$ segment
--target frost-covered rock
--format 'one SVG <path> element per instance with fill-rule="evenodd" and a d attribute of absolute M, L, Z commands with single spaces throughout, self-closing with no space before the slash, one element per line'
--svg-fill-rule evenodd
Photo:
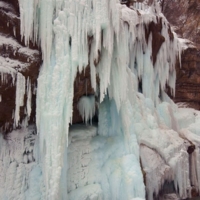
<path fill-rule="evenodd" d="M 38 50 L 29 48 L 24 46 L 21 40 L 20 29 L 20 21 L 19 14 L 15 7 L 11 4 L 3 1 L 0 1 L 0 66 L 0 77 L 1 81 L 0 94 L 0 111 L 0 125 L 1 133 L 5 134 L 15 128 L 23 126 L 29 122 L 33 123 L 35 119 L 35 93 L 37 77 L 39 72 L 39 68 L 41 63 L 41 58 L 40 54 Z"/>

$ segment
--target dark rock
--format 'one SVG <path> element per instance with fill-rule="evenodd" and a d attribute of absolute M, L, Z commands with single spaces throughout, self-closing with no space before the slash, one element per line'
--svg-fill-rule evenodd
<path fill-rule="evenodd" d="M 167 0 L 163 0 L 162 2 L 163 12 L 166 17 L 170 23 L 173 27 L 176 33 L 177 32 L 178 33 L 180 37 L 188 39 L 195 43 L 195 44 L 199 49 L 200 41 L 200 0 L 188 0 L 190 1 L 180 0 L 175 1 Z"/>
<path fill-rule="evenodd" d="M 161 35 L 162 25 L 162 20 L 161 18 L 157 18 L 157 23 L 151 22 L 150 23 L 147 28 L 146 26 L 145 29 L 145 33 L 147 43 L 150 35 L 151 33 L 152 35 L 152 54 L 153 64 L 155 64 L 157 56 L 157 55 L 162 44 L 165 40 L 165 38 Z"/>
<path fill-rule="evenodd" d="M 34 46 L 31 42 L 30 47 L 25 47 L 24 43 L 21 39 L 20 30 L 20 22 L 18 5 L 18 1 L 14 0 L 15 1 L 0 1 L 0 65 L 4 68 L 0 75 L 0 93 L 1 97 L 0 106 L 0 127 L 1 131 L 5 134 L 9 132 L 14 128 L 20 128 L 20 123 L 18 127 L 15 126 L 14 121 L 15 104 L 16 88 L 16 81 L 17 73 L 21 73 L 25 78 L 31 81 L 32 99 L 31 105 L 32 109 L 31 115 L 29 119 L 29 123 L 35 123 L 36 96 L 35 91 L 37 83 L 37 79 L 39 72 L 40 66 L 42 61 L 41 54 L 37 46 Z M 27 92 L 24 96 L 24 106 L 20 107 L 20 122 L 27 116 L 26 110 Z"/>
<path fill-rule="evenodd" d="M 182 0 L 173 1 L 169 0 L 162 0 L 162 6 L 163 12 L 166 17 L 172 26 L 175 32 L 182 38 L 187 39 L 191 41 L 187 48 L 183 51 L 181 60 L 182 66 L 177 62 L 176 69 L 177 74 L 176 87 L 176 93 L 174 99 L 175 102 L 183 102 L 190 107 L 200 110 L 200 89 L 199 91 L 200 84 L 200 24 L 200 0 L 192 0 L 188 1 Z"/>
<path fill-rule="evenodd" d="M 188 147 L 187 151 L 189 155 L 190 154 L 193 153 L 195 149 L 195 145 L 193 144 L 192 144 Z"/>
<path fill-rule="evenodd" d="M 193 47 L 188 47 L 187 49 L 183 51 L 181 60 L 182 64 L 181 67 L 177 62 L 176 69 L 177 74 L 176 87 L 176 94 L 174 98 L 175 103 L 176 102 L 185 102 L 188 106 L 196 109 L 200 109 L 200 89 L 199 91 L 200 83 L 200 70 L 199 66 L 200 62 L 200 52 L 197 48 Z"/>
<path fill-rule="evenodd" d="M 198 190 L 194 187 L 192 187 L 191 192 L 191 196 L 192 198 L 200 196 L 199 195 L 199 194 Z"/>

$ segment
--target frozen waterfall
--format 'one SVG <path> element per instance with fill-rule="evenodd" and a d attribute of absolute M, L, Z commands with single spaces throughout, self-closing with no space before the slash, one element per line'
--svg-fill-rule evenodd
<path fill-rule="evenodd" d="M 191 172 L 195 177 L 192 185 L 198 186 L 200 182 L 200 174 L 198 166 L 200 160 L 198 147 L 193 156 L 193 169 L 190 169 L 187 150 L 190 145 L 189 139 L 199 144 L 200 136 L 194 130 L 198 123 L 192 118 L 190 124 L 185 124 L 179 113 L 184 112 L 188 117 L 193 115 L 193 110 L 186 114 L 183 109 L 178 108 L 169 98 L 164 90 L 167 84 L 174 94 L 176 77 L 175 64 L 178 58 L 180 59 L 181 46 L 175 33 L 169 34 L 170 28 L 168 22 L 160 11 L 158 3 L 154 2 L 151 6 L 137 4 L 130 9 L 116 0 L 19 0 L 21 23 L 21 33 L 28 46 L 30 40 L 41 45 L 43 61 L 38 79 L 36 121 L 37 135 L 31 133 L 25 134 L 28 154 L 24 153 L 23 140 L 16 129 L 10 141 L 20 141 L 15 153 L 11 146 L 6 147 L 6 142 L 0 137 L 0 166 L 3 166 L 4 172 L 0 174 L 0 181 L 4 186 L 0 190 L 0 199 L 10 199 L 17 195 L 18 199 L 45 200 L 138 200 L 146 199 L 153 200 L 159 193 L 165 181 L 173 181 L 176 191 L 182 199 L 188 197 L 192 188 L 190 180 Z M 90 69 L 91 81 L 96 96 L 84 97 L 80 99 L 78 107 L 83 119 L 92 121 L 96 108 L 98 111 L 98 123 L 91 125 L 72 125 L 73 108 L 74 82 L 77 72 L 82 72 L 88 65 Z M 152 59 L 153 51 L 152 47 L 153 39 L 152 31 L 147 34 L 151 22 L 157 24 L 159 20 L 161 24 L 161 34 L 164 40 L 156 56 L 156 62 Z M 16 125 L 19 120 L 19 109 L 23 102 L 22 97 L 26 90 L 24 76 L 17 74 L 15 121 Z M 27 107 L 29 117 L 31 110 L 30 104 L 31 94 L 30 83 L 27 79 L 27 92 L 28 96 Z M 18 179 L 23 180 L 23 184 L 17 182 Z M 32 144 L 27 138 L 33 138 Z M 16 193 L 9 193 L 14 188 Z M 141 89 L 142 93 L 138 92 L 141 83 Z M 11 183 L 15 178 L 17 183 Z M 200 115 L 197 111 L 196 119 Z M 24 128 L 22 132 L 28 130 Z"/>

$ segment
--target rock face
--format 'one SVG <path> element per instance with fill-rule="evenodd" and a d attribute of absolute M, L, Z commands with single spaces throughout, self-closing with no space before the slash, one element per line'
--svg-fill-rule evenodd
<path fill-rule="evenodd" d="M 200 13 L 200 0 L 191 0 L 187 1 L 181 0 L 163 0 L 162 2 L 162 6 L 163 12 L 166 17 L 170 23 L 173 27 L 175 32 L 182 38 L 185 38 L 190 40 L 196 44 L 199 49 L 200 45 L 200 17 L 199 19 Z"/>
<path fill-rule="evenodd" d="M 186 44 L 186 48 L 184 50 L 182 54 L 182 65 L 181 69 L 178 63 L 176 67 L 177 72 L 176 91 L 176 95 L 174 98 L 174 102 L 185 102 L 188 106 L 196 109 L 200 109 L 200 92 L 198 88 L 200 87 L 200 0 L 192 0 L 188 1 L 180 0 L 162 0 L 162 6 L 163 12 L 166 17 L 170 23 L 173 27 L 174 31 L 182 38 L 190 40 L 194 44 Z"/>
<path fill-rule="evenodd" d="M 37 79 L 42 59 L 37 47 L 32 44 L 28 48 L 23 44 L 23 40 L 21 40 L 20 29 L 20 22 L 18 6 L 17 1 L 10 1 L 10 4 L 3 1 L 0 1 L 0 67 L 1 71 L 0 76 L 0 101 L 0 124 L 1 130 L 4 134 L 16 128 L 20 127 L 22 123 L 33 123 L 35 120 L 35 90 L 37 83 Z M 19 103 L 15 97 L 20 96 L 20 101 Z M 17 111 L 16 108 L 17 103 L 19 105 Z"/>
<path fill-rule="evenodd" d="M 158 53 L 160 48 L 162 44 L 165 40 L 166 39 L 162 36 L 161 32 L 162 28 L 162 19 L 158 19 L 157 22 L 158 23 L 152 22 L 150 23 L 148 28 L 146 30 L 146 38 L 147 42 L 150 35 L 151 33 L 152 35 L 152 54 L 153 64 L 155 64 L 157 57 L 157 53 Z M 169 28 L 169 32 L 171 33 L 170 26 Z"/>
<path fill-rule="evenodd" d="M 200 89 L 199 91 L 200 84 L 200 70 L 199 66 L 200 62 L 200 51 L 196 48 L 192 47 L 188 47 L 190 48 L 185 49 L 182 55 L 182 64 L 181 69 L 179 65 L 176 66 L 177 74 L 176 91 L 176 95 L 174 99 L 175 102 L 185 102 L 187 106 L 200 110 Z"/>
<path fill-rule="evenodd" d="M 30 123 L 35 123 L 36 93 L 35 93 L 37 86 L 37 79 L 42 59 L 40 51 L 38 47 L 30 42 L 29 47 L 26 47 L 20 34 L 20 27 L 19 8 L 18 1 L 12 0 L 6 1 L 0 1 L 0 66 L 4 72 L 0 74 L 1 79 L 0 92 L 0 110 L 2 111 L 0 114 L 0 125 L 1 129 L 5 134 L 15 128 L 20 127 L 20 125 L 27 115 L 28 92 L 26 91 L 23 95 L 23 106 L 19 107 L 20 123 L 18 124 L 16 124 L 15 119 L 16 115 L 15 104 L 17 103 L 15 98 L 16 94 L 17 75 L 18 73 L 22 74 L 26 82 L 26 89 L 29 81 L 30 82 L 32 94 L 31 103 L 31 113 L 27 120 Z M 200 53 L 199 49 L 200 37 L 200 19 L 199 17 L 200 1 L 191 1 L 187 2 L 182 0 L 176 1 L 175 0 L 171 1 L 163 0 L 162 7 L 164 13 L 169 21 L 173 26 L 173 28 L 181 37 L 189 39 L 194 42 L 194 46 L 190 45 L 184 50 L 182 58 L 182 67 L 180 68 L 178 62 L 176 67 L 177 73 L 177 78 L 175 102 L 186 102 L 191 107 L 198 109 L 200 109 L 200 93 L 198 89 L 200 85 L 200 77 L 199 79 L 200 70 L 199 66 L 200 62 Z M 86 95 L 94 94 L 91 84 L 89 67 L 87 67 L 85 71 L 77 75 L 74 85 L 73 119 L 73 123 L 81 123 L 82 119 L 77 109 L 77 104 L 81 96 Z M 157 23 L 153 22 L 150 23 L 146 30 L 146 40 L 148 40 L 150 34 L 152 34 L 152 45 L 153 53 L 152 55 L 153 63 L 155 63 L 157 54 L 161 46 L 165 39 L 160 32 L 162 28 L 162 22 L 157 18 Z M 131 6 L 136 1 L 125 1 Z M 149 5 L 153 2 L 147 1 Z M 169 27 L 169 34 L 171 33 L 171 29 Z"/>

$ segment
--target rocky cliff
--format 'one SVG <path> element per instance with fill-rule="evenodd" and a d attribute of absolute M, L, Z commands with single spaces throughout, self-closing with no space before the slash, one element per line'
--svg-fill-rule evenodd
<path fill-rule="evenodd" d="M 199 91 L 200 83 L 200 0 L 192 0 L 188 1 L 182 0 L 162 0 L 162 10 L 164 14 L 172 26 L 173 30 L 177 33 L 179 37 L 183 38 L 188 40 L 183 51 L 182 56 L 182 65 L 177 64 L 176 69 L 177 73 L 176 88 L 176 94 L 174 100 L 176 102 L 184 102 L 187 106 L 192 107 L 196 109 L 200 109 L 200 89 Z"/>
<path fill-rule="evenodd" d="M 0 125 L 2 133 L 6 133 L 10 131 L 14 128 L 20 127 L 22 123 L 34 123 L 35 119 L 35 105 L 37 81 L 40 66 L 42 61 L 40 52 L 37 46 L 30 43 L 29 47 L 25 46 L 20 34 L 20 22 L 18 6 L 17 1 L 10 1 L 9 3 L 6 1 L 0 1 L 0 66 L 1 70 L 0 79 L 1 83 L 0 88 L 0 95 L 1 99 L 0 104 Z M 21 102 L 17 102 L 16 98 L 17 94 L 21 96 Z M 21 85 L 23 81 L 25 83 Z"/>

